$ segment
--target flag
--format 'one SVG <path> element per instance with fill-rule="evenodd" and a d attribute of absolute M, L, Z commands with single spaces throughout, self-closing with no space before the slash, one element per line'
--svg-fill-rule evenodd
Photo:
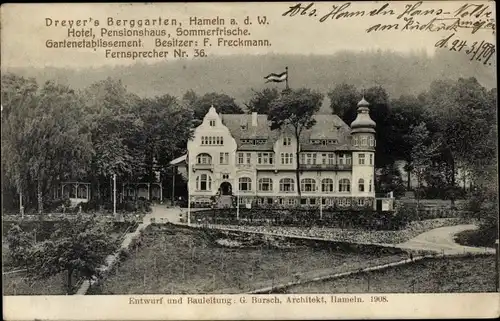
<path fill-rule="evenodd" d="M 286 70 L 285 72 L 278 74 L 272 73 L 265 77 L 263 78 L 266 79 L 266 83 L 271 82 L 282 82 L 287 80 L 287 78 L 288 74 Z"/>

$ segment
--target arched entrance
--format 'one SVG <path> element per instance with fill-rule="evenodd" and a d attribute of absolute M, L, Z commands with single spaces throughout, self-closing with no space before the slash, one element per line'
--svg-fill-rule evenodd
<path fill-rule="evenodd" d="M 232 195 L 232 185 L 228 182 L 222 182 L 219 189 L 222 196 L 223 195 Z"/>

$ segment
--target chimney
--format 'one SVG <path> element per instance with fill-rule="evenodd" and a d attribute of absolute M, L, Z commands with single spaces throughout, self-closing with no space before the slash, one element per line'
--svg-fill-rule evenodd
<path fill-rule="evenodd" d="M 257 112 L 252 112 L 252 126 L 255 127 L 257 126 L 257 114 L 258 116 Z"/>

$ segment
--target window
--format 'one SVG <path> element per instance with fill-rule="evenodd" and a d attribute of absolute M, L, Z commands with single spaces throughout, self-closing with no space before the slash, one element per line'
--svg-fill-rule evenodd
<path fill-rule="evenodd" d="M 311 205 L 315 205 L 316 203 L 316 199 L 314 198 L 310 198 L 309 201 L 310 206 Z"/>
<path fill-rule="evenodd" d="M 251 179 L 247 177 L 243 177 L 239 179 L 239 190 L 242 191 L 250 191 L 251 189 Z"/>
<path fill-rule="evenodd" d="M 272 153 L 258 153 L 258 164 L 273 164 L 273 158 L 274 158 Z"/>
<path fill-rule="evenodd" d="M 335 154 L 333 153 L 329 153 L 328 156 L 328 164 L 330 165 L 334 165 L 335 163 Z"/>
<path fill-rule="evenodd" d="M 211 185 L 212 181 L 211 177 L 206 174 L 202 174 L 196 178 L 196 189 L 202 191 L 207 191 L 211 190 Z"/>
<path fill-rule="evenodd" d="M 202 136 L 201 139 L 201 145 L 223 145 L 223 137 L 221 136 L 216 136 L 218 137 L 212 136 Z"/>
<path fill-rule="evenodd" d="M 375 137 L 371 136 L 369 138 L 369 146 L 373 146 L 372 147 L 374 146 L 374 138 Z"/>
<path fill-rule="evenodd" d="M 361 139 L 361 145 L 363 146 L 367 146 L 367 137 L 365 136 L 364 135 Z"/>
<path fill-rule="evenodd" d="M 215 127 L 215 123 L 216 124 L 215 120 L 210 120 L 210 125 L 211 127 Z"/>
<path fill-rule="evenodd" d="M 244 153 L 240 153 L 242 152 L 238 153 L 238 164 L 243 164 L 244 162 Z"/>
<path fill-rule="evenodd" d="M 224 179 L 229 179 L 229 174 L 223 174 L 222 177 Z"/>
<path fill-rule="evenodd" d="M 281 153 L 281 164 L 292 164 L 293 162 L 293 153 Z"/>
<path fill-rule="evenodd" d="M 251 153 L 246 153 L 246 163 L 249 164 L 251 163 Z"/>
<path fill-rule="evenodd" d="M 357 137 L 356 136 L 353 140 L 353 144 L 354 146 L 358 146 L 359 144 L 359 138 Z"/>
<path fill-rule="evenodd" d="M 360 154 L 359 153 L 358 158 L 359 165 L 364 165 L 365 163 L 365 154 Z"/>
<path fill-rule="evenodd" d="M 369 164 L 372 165 L 373 165 L 373 154 L 369 154 Z"/>
<path fill-rule="evenodd" d="M 294 180 L 290 178 L 284 178 L 280 180 L 280 192 L 293 192 L 294 190 Z"/>
<path fill-rule="evenodd" d="M 304 164 L 310 165 L 312 164 L 314 165 L 315 163 L 316 165 L 317 155 L 316 153 L 304 153 L 306 154 L 301 154 L 301 163 Z"/>
<path fill-rule="evenodd" d="M 350 165 L 351 163 L 351 155 L 349 154 L 347 154 L 343 153 L 345 154 L 340 154 L 338 160 L 338 164 L 341 165 Z"/>
<path fill-rule="evenodd" d="M 296 200 L 292 198 L 289 198 L 287 203 L 289 204 L 287 205 L 295 205 L 296 204 Z"/>
<path fill-rule="evenodd" d="M 306 178 L 301 180 L 301 190 L 305 192 L 312 192 L 316 191 L 316 183 L 314 179 L 308 178 Z"/>
<path fill-rule="evenodd" d="M 350 183 L 349 179 L 341 179 L 339 182 L 339 192 L 350 192 Z"/>
<path fill-rule="evenodd" d="M 196 159 L 197 160 L 197 164 L 211 164 L 212 162 L 212 158 L 209 154 L 203 153 L 204 154 L 199 154 Z"/>
<path fill-rule="evenodd" d="M 364 206 L 365 204 L 365 199 L 361 198 L 359 199 L 358 200 L 358 206 Z"/>
<path fill-rule="evenodd" d="M 358 180 L 358 188 L 359 192 L 364 192 L 365 190 L 364 181 L 365 180 L 361 178 L 361 179 Z"/>
<path fill-rule="evenodd" d="M 291 138 L 289 137 L 284 137 L 283 140 L 283 145 L 286 146 L 290 146 L 291 144 Z"/>
<path fill-rule="evenodd" d="M 326 203 L 327 199 L 323 198 L 322 198 L 322 205 L 326 205 L 327 201 Z"/>
<path fill-rule="evenodd" d="M 259 178 L 258 185 L 259 191 L 268 192 L 272 191 L 273 189 L 273 183 L 271 178 L 261 178 L 260 180 Z"/>
<path fill-rule="evenodd" d="M 229 160 L 229 153 L 222 153 L 221 151 L 220 156 L 220 164 L 228 164 Z"/>
<path fill-rule="evenodd" d="M 322 180 L 322 192 L 333 192 L 334 190 L 334 184 L 333 179 L 329 178 L 326 178 Z"/>
<path fill-rule="evenodd" d="M 307 199 L 303 198 L 300 199 L 300 204 L 303 205 L 307 205 Z"/>
<path fill-rule="evenodd" d="M 322 164 L 325 165 L 326 165 L 327 161 L 327 154 L 322 154 Z"/>
<path fill-rule="evenodd" d="M 369 180 L 369 192 L 372 192 L 372 180 Z"/>

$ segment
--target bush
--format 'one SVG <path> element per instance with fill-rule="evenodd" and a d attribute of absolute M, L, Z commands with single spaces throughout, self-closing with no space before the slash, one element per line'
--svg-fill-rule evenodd
<path fill-rule="evenodd" d="M 43 202 L 44 210 L 48 212 L 52 212 L 58 210 L 62 210 L 63 205 L 67 208 L 71 207 L 71 203 L 69 198 L 57 198 L 55 199 L 44 199 Z"/>
<path fill-rule="evenodd" d="M 372 229 L 398 229 L 404 227 L 409 221 L 403 210 L 399 215 L 391 211 L 375 211 L 371 209 L 367 209 L 356 211 L 352 210 L 334 211 L 330 211 L 324 210 L 322 219 L 318 209 L 311 208 L 307 209 L 302 208 L 282 209 L 264 209 L 253 208 L 251 209 L 240 209 L 239 214 L 239 220 L 236 219 L 236 209 L 213 209 L 204 211 L 192 212 L 192 222 L 202 222 L 206 224 L 241 225 L 262 225 L 307 227 L 318 226 L 340 227 L 344 228 L 349 227 L 362 227 Z"/>

